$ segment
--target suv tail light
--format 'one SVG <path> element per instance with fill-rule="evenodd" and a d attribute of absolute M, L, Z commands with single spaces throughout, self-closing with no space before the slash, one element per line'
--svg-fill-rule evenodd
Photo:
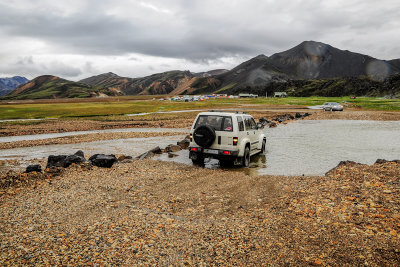
<path fill-rule="evenodd" d="M 230 151 L 223 151 L 223 154 L 228 155 L 232 154 L 231 153 Z"/>
<path fill-rule="evenodd" d="M 194 147 L 189 150 L 196 152 L 198 151 L 198 148 Z"/>
<path fill-rule="evenodd" d="M 238 137 L 233 137 L 233 144 L 235 147 L 238 143 Z"/>
<path fill-rule="evenodd" d="M 192 143 L 193 136 L 191 132 L 190 135 L 190 140 Z"/>

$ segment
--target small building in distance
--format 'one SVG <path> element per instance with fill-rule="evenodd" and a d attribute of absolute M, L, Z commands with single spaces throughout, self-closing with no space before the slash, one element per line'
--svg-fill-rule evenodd
<path fill-rule="evenodd" d="M 288 96 L 286 92 L 274 92 L 274 97 L 278 97 L 283 98 Z"/>
<path fill-rule="evenodd" d="M 258 95 L 246 93 L 243 93 L 239 94 L 239 97 L 242 98 L 257 98 L 258 96 Z"/>

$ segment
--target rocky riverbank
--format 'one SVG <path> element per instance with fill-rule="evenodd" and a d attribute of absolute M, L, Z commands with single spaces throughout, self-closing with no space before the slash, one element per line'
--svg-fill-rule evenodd
<path fill-rule="evenodd" d="M 172 163 L 144 160 L 128 162 L 117 162 L 110 169 L 86 165 L 73 165 L 58 172 L 30 173 L 25 175 L 28 182 L 1 189 L 6 192 L 0 196 L 1 207 L 0 212 L 0 263 L 7 265 L 44 264 L 57 265 L 116 265 L 148 264 L 161 265 L 264 265 L 381 265 L 398 266 L 400 262 L 400 186 L 400 163 L 382 161 L 370 166 L 346 161 L 322 177 L 248 176 L 242 173 L 226 170 L 212 170 Z"/>

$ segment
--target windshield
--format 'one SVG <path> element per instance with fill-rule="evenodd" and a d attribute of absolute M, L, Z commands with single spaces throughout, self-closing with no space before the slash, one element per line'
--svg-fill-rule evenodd
<path fill-rule="evenodd" d="M 233 131 L 233 129 L 232 118 L 227 116 L 207 115 L 200 115 L 195 125 L 195 129 L 196 128 L 201 125 L 207 125 L 211 127 L 216 131 Z"/>

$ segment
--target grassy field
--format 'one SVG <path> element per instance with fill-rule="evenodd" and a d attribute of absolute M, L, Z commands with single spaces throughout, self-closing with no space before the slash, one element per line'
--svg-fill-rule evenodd
<path fill-rule="evenodd" d="M 97 102 L 78 101 L 68 102 L 59 101 L 54 103 L 48 102 L 28 103 L 24 102 L 20 103 L 0 103 L 0 119 L 24 119 L 47 118 L 68 118 L 104 116 L 129 114 L 149 112 L 179 110 L 200 109 L 225 108 L 235 107 L 239 104 L 278 105 L 302 105 L 307 106 L 320 105 L 328 101 L 343 103 L 356 107 L 364 109 L 393 111 L 400 110 L 400 99 L 388 99 L 360 97 L 356 99 L 351 99 L 348 97 L 330 98 L 326 97 L 290 97 L 288 98 L 267 98 L 245 99 L 215 99 L 202 102 L 177 102 L 140 99 L 136 100 L 120 98 L 113 100 L 109 98 L 105 101 L 100 100 Z"/>

